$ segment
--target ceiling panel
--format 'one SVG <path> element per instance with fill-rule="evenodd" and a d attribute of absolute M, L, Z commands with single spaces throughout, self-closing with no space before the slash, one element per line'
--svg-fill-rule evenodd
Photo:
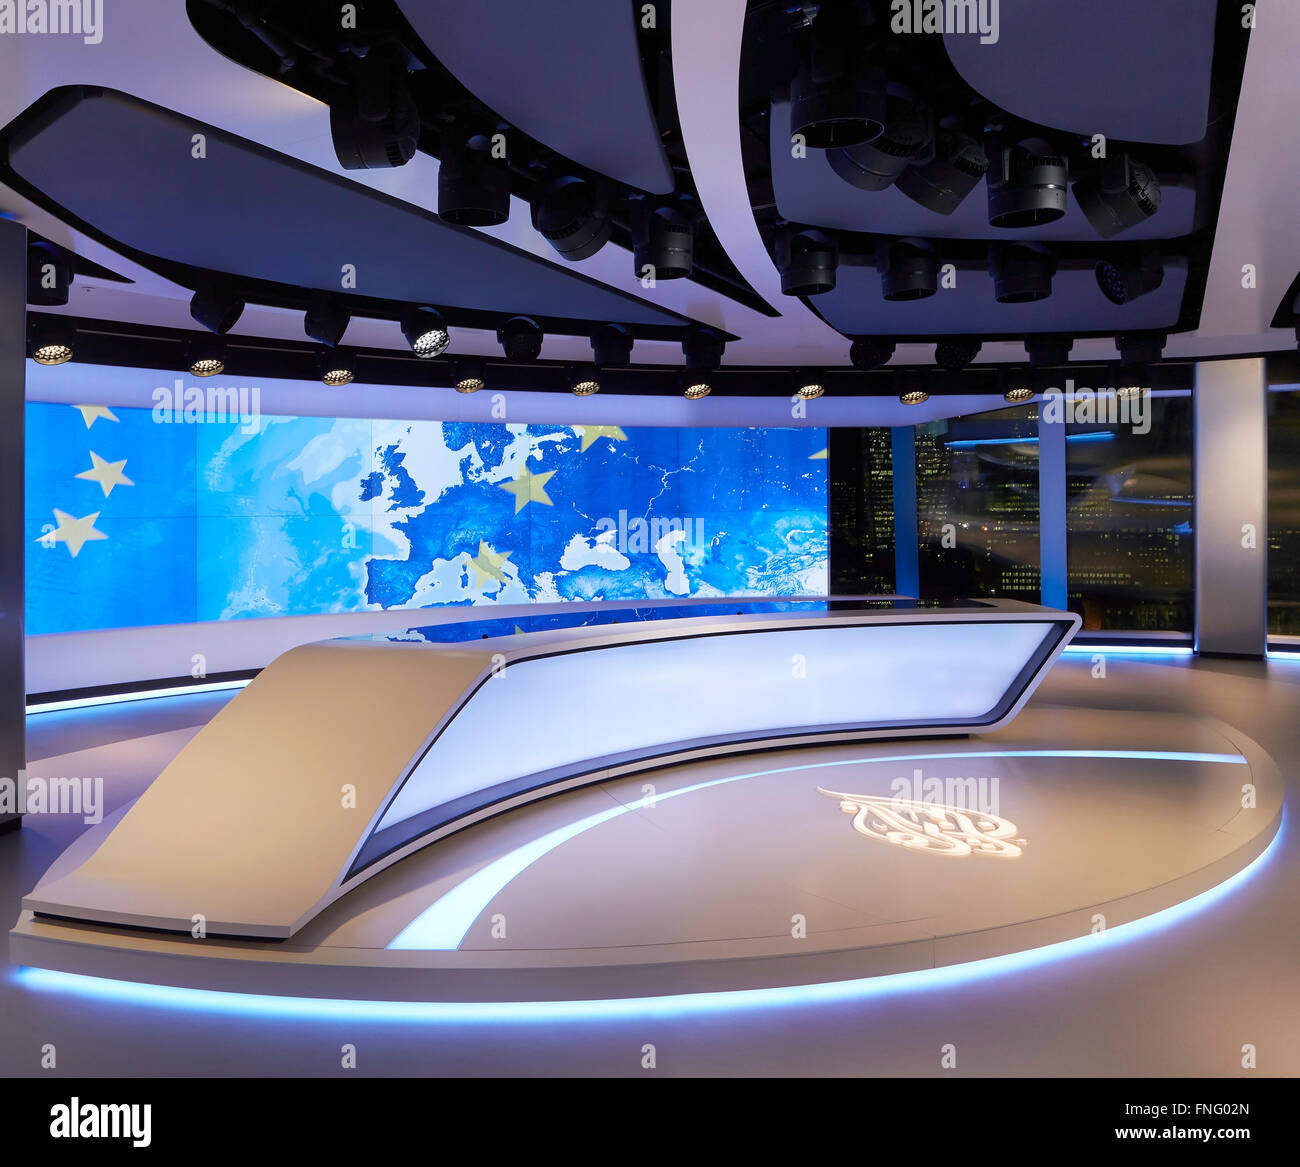
<path fill-rule="evenodd" d="M 1099 239 L 1073 197 L 1069 198 L 1065 215 L 1054 223 L 1009 231 L 989 226 L 986 187 L 982 182 L 950 216 L 925 209 L 895 187 L 876 192 L 859 190 L 840 178 L 829 164 L 826 151 L 809 148 L 805 157 L 794 158 L 789 145 L 789 103 L 777 102 L 772 105 L 771 128 L 772 183 L 778 210 L 782 218 L 807 225 L 847 231 L 933 238 L 1056 241 L 1095 241 Z M 1195 230 L 1196 192 L 1189 187 L 1163 186 L 1160 212 L 1116 237 L 1117 241 L 1179 238 Z"/>
<path fill-rule="evenodd" d="M 228 133 L 117 91 L 71 87 L 50 93 L 5 130 L 9 167 L 51 202 L 115 243 L 170 263 L 308 289 L 339 291 L 344 264 L 356 265 L 356 294 L 401 302 L 431 302 L 445 307 L 643 325 L 681 325 L 686 319 L 472 230 L 442 222 L 436 215 Z M 205 135 L 206 157 L 192 158 L 193 135 Z"/>
<path fill-rule="evenodd" d="M 472 94 L 508 122 L 570 160 L 651 194 L 668 194 L 674 190 L 674 180 L 646 88 L 639 51 L 637 15 L 641 6 L 629 0 L 440 0 L 399 0 L 399 7 L 423 42 Z"/>
<path fill-rule="evenodd" d="M 942 290 L 929 298 L 906 302 L 887 302 L 881 296 L 879 275 L 873 267 L 839 265 L 836 288 L 809 301 L 833 327 L 846 335 L 914 336 L 927 334 L 984 336 L 1056 331 L 1072 335 L 1090 332 L 1120 333 L 1126 331 L 1173 328 L 1178 320 L 1187 278 L 1186 264 L 1180 260 L 1168 261 L 1162 287 L 1124 306 L 1113 305 L 1099 290 L 1092 270 L 1067 270 L 1056 273 L 1050 298 L 1027 304 L 1001 304 L 995 299 L 992 279 L 980 272 L 959 272 L 956 288 Z"/>
<path fill-rule="evenodd" d="M 981 0 L 979 7 L 998 13 L 996 43 L 983 44 L 979 35 L 947 32 L 944 40 L 951 62 L 972 88 L 1007 112 L 1040 124 L 1088 136 L 1098 133 L 1128 141 L 1180 145 L 1201 141 L 1207 128 L 1216 10 L 1215 0 L 996 0 L 990 5 Z"/>

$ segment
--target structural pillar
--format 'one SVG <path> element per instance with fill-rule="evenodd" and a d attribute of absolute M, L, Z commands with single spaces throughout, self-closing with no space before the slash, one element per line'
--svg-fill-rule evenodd
<path fill-rule="evenodd" d="M 1199 654 L 1262 657 L 1267 649 L 1267 384 L 1262 357 L 1197 363 L 1194 394 L 1194 428 L 1195 646 Z"/>
<path fill-rule="evenodd" d="M 26 767 L 25 720 L 24 646 L 25 545 L 24 524 L 25 445 L 24 440 L 27 276 L 27 231 L 20 223 L 0 218 L 0 780 L 12 779 L 15 791 L 20 773 Z M 0 812 L 0 832 L 20 824 L 19 815 Z"/>

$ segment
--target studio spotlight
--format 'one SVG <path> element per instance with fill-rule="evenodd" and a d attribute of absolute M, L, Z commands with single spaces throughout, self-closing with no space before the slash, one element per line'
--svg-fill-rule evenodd
<path fill-rule="evenodd" d="M 611 237 L 613 224 L 609 212 L 608 186 L 601 180 L 583 178 L 560 172 L 551 172 L 540 181 L 531 201 L 531 220 L 534 227 L 564 259 L 571 261 L 583 260 L 597 253 Z"/>
<path fill-rule="evenodd" d="M 27 291 L 26 302 L 30 305 L 42 307 L 64 306 L 68 303 L 70 286 L 75 275 L 68 254 L 60 248 L 41 240 L 30 242 L 27 253 Z"/>
<path fill-rule="evenodd" d="M 1050 297 L 1056 266 L 1055 258 L 1047 248 L 1038 243 L 993 244 L 989 251 L 989 269 L 994 281 L 997 302 L 1010 304 L 1035 302 Z"/>
<path fill-rule="evenodd" d="M 49 320 L 34 323 L 31 330 L 29 351 L 33 360 L 38 364 L 48 366 L 58 365 L 71 361 L 74 357 L 76 334 L 73 328 L 59 320 Z"/>
<path fill-rule="evenodd" d="M 972 339 L 952 338 L 937 342 L 935 350 L 936 363 L 946 371 L 955 373 L 963 370 L 972 363 L 981 351 L 982 342 Z"/>
<path fill-rule="evenodd" d="M 541 326 L 530 317 L 516 316 L 508 319 L 498 331 L 497 336 L 507 360 L 517 363 L 530 363 L 537 360 L 541 351 L 544 335 Z"/>
<path fill-rule="evenodd" d="M 328 347 L 334 347 L 338 345 L 350 321 L 350 311 L 328 294 L 317 294 L 312 298 L 304 317 L 304 329 L 308 337 Z"/>
<path fill-rule="evenodd" d="M 201 335 L 191 339 L 186 345 L 185 362 L 190 374 L 195 377 L 206 377 L 221 374 L 225 369 L 225 343 L 223 337 L 216 335 Z"/>
<path fill-rule="evenodd" d="M 1010 404 L 1022 404 L 1032 400 L 1035 394 L 1032 375 L 1029 371 L 1021 369 L 1013 369 L 1003 372 L 1000 379 L 1003 399 Z"/>
<path fill-rule="evenodd" d="M 245 301 L 230 288 L 218 282 L 206 283 L 195 291 L 190 303 L 190 316 L 210 332 L 219 335 L 225 335 L 237 323 L 245 308 Z"/>
<path fill-rule="evenodd" d="M 1094 169 L 1075 182 L 1073 189 L 1076 201 L 1095 231 L 1104 238 L 1110 238 L 1144 221 L 1157 213 L 1161 200 L 1161 188 L 1158 178 L 1149 166 L 1132 160 L 1126 152 L 1097 160 Z"/>
<path fill-rule="evenodd" d="M 883 298 L 888 301 L 909 301 L 928 297 L 936 293 L 938 285 L 938 258 L 932 246 L 924 240 L 905 238 L 890 242 L 882 240 L 877 245 L 876 263 L 881 275 Z"/>
<path fill-rule="evenodd" d="M 835 289 L 838 258 L 838 241 L 833 234 L 819 230 L 788 227 L 779 231 L 776 236 L 776 263 L 780 273 L 782 293 L 792 296 L 810 296 L 824 293 Z"/>
<path fill-rule="evenodd" d="M 865 371 L 869 371 L 884 367 L 893 356 L 896 348 L 895 341 L 872 337 L 860 337 L 852 341 L 850 349 L 850 361 L 855 368 Z"/>
<path fill-rule="evenodd" d="M 1123 305 L 1160 287 L 1164 277 L 1164 263 L 1159 247 L 1152 244 L 1129 249 L 1115 258 L 1102 260 L 1097 263 L 1095 273 L 1099 288 L 1110 302 L 1117 305 Z"/>
<path fill-rule="evenodd" d="M 811 400 L 821 397 L 825 392 L 825 387 L 821 380 L 813 375 L 800 373 L 795 376 L 793 382 L 794 395 L 804 400 Z"/>
<path fill-rule="evenodd" d="M 1037 368 L 1067 364 L 1073 344 L 1073 338 L 1061 334 L 1043 333 L 1030 335 L 1025 338 L 1025 344 L 1031 368 Z"/>
<path fill-rule="evenodd" d="M 401 323 L 401 332 L 417 358 L 430 359 L 438 356 L 447 349 L 450 339 L 449 332 L 445 319 L 437 309 L 427 306 L 417 306 L 409 309 L 404 313 Z"/>
<path fill-rule="evenodd" d="M 866 191 L 882 191 L 893 185 L 910 163 L 925 152 L 928 142 L 928 128 L 925 118 L 915 104 L 903 97 L 889 94 L 887 99 L 885 128 L 875 139 L 852 146 L 828 151 L 827 161 L 840 178 L 854 187 Z"/>
<path fill-rule="evenodd" d="M 323 384 L 329 387 L 343 387 L 353 382 L 356 375 L 356 365 L 354 356 L 350 352 L 330 347 L 321 353 L 318 359 L 318 375 Z"/>
<path fill-rule="evenodd" d="M 462 359 L 451 363 L 451 380 L 454 387 L 459 393 L 472 393 L 486 388 L 486 367 L 483 361 L 472 359 Z"/>
<path fill-rule="evenodd" d="M 444 133 L 438 178 L 438 214 L 443 219 L 457 225 L 476 227 L 496 226 L 507 221 L 510 207 L 510 173 L 505 159 L 494 157 L 492 139 L 486 134 L 472 134 L 454 129 Z"/>
<path fill-rule="evenodd" d="M 633 345 L 633 338 L 629 330 L 624 326 L 612 324 L 600 324 L 593 329 L 590 337 L 595 363 L 599 368 L 626 367 L 630 362 Z"/>
<path fill-rule="evenodd" d="M 681 202 L 654 204 L 644 198 L 633 201 L 630 218 L 636 276 L 640 279 L 651 278 L 657 280 L 689 277 L 693 267 L 694 223 Z"/>
<path fill-rule="evenodd" d="M 393 53 L 372 50 L 361 63 L 353 92 L 345 102 L 331 107 L 330 118 L 331 133 L 337 158 L 343 169 L 388 168 L 404 165 L 415 155 L 420 135 L 419 113 L 406 83 L 404 63 Z"/>
<path fill-rule="evenodd" d="M 578 396 L 586 396 L 600 392 L 600 384 L 594 369 L 588 368 L 584 369 L 572 366 L 568 366 L 565 375 L 570 392 Z"/>
<path fill-rule="evenodd" d="M 883 70 L 864 63 L 856 42 L 861 36 L 845 6 L 822 5 L 801 50 L 798 67 L 790 87 L 790 136 L 801 135 L 809 148 L 824 149 L 852 146 L 875 139 L 884 131 L 886 120 L 886 79 Z"/>
<path fill-rule="evenodd" d="M 929 400 L 930 396 L 929 392 L 921 388 L 913 388 L 900 393 L 899 400 L 902 405 L 918 405 L 924 403 Z"/>
<path fill-rule="evenodd" d="M 682 341 L 682 350 L 688 370 L 715 370 L 721 363 L 725 348 L 725 340 L 717 330 L 701 325 L 691 325 L 684 334 Z"/>
<path fill-rule="evenodd" d="M 712 390 L 709 378 L 709 371 L 705 369 L 693 368 L 688 366 L 679 375 L 679 380 L 684 398 L 691 400 L 698 400 L 708 396 Z"/>
<path fill-rule="evenodd" d="M 990 165 L 987 175 L 989 224 L 996 228 L 1017 229 L 1050 223 L 1064 216 L 1067 196 L 1068 166 L 1064 157 L 1034 143 L 1003 144 L 995 134 L 990 140 L 988 154 Z"/>
<path fill-rule="evenodd" d="M 1160 360 L 1168 336 L 1162 332 L 1136 332 L 1123 334 L 1116 337 L 1116 344 L 1119 349 L 1121 368 L 1128 369 L 1153 364 Z"/>
<path fill-rule="evenodd" d="M 899 190 L 925 208 L 940 214 L 951 215 L 985 176 L 989 168 L 988 156 L 979 141 L 958 129 L 940 128 L 929 148 L 898 176 L 896 183 Z"/>

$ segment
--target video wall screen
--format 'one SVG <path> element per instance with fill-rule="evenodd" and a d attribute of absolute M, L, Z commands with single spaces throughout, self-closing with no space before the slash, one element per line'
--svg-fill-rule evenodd
<path fill-rule="evenodd" d="M 825 429 L 658 428 L 379 420 L 174 413 L 169 410 L 33 403 L 27 406 L 27 632 L 34 634 L 132 626 L 449 605 L 742 595 L 825 595 L 828 586 L 826 436 Z"/>

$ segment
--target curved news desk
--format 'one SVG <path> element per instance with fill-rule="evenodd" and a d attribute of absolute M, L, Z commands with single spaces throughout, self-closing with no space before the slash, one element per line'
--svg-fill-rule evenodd
<path fill-rule="evenodd" d="M 1080 623 L 1071 613 L 1000 600 L 932 609 L 904 599 L 719 603 L 594 611 L 588 607 L 516 621 L 478 620 L 413 629 L 403 636 L 337 640 L 295 648 L 275 660 L 208 724 L 106 833 L 91 832 L 66 852 L 23 904 L 40 915 L 188 932 L 200 921 L 208 934 L 284 939 L 361 881 L 455 829 L 554 792 L 661 764 L 762 747 L 885 737 L 953 734 L 999 727 L 1014 717 Z"/>

